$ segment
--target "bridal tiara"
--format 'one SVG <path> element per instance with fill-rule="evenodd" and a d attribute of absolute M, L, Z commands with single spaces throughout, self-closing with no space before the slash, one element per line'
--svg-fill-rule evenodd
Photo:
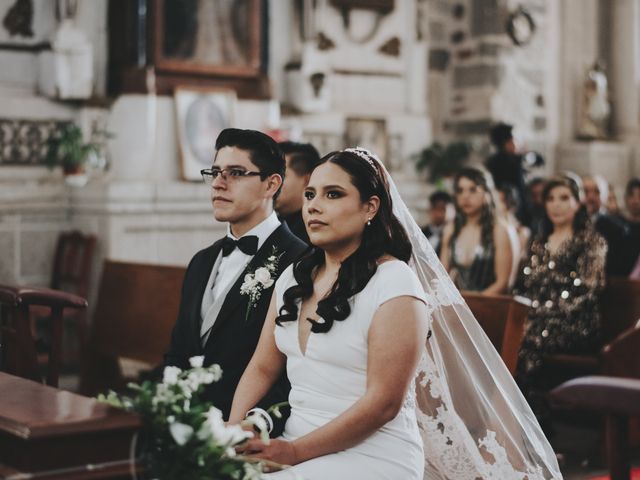
<path fill-rule="evenodd" d="M 354 153 L 355 154 L 369 163 L 373 169 L 377 171 L 375 163 L 377 161 L 379 162 L 378 158 L 372 153 L 368 150 L 364 148 L 358 146 L 354 148 L 351 147 L 344 150 L 346 152 Z"/>

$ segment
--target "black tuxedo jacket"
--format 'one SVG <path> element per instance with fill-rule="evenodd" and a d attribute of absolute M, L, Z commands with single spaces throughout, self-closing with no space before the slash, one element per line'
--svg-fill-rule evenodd
<path fill-rule="evenodd" d="M 165 357 L 165 365 L 174 365 L 184 369 L 189 367 L 189 357 L 204 354 L 204 366 L 219 364 L 222 369 L 222 379 L 208 386 L 206 393 L 208 399 L 221 410 L 225 419 L 229 416 L 234 393 L 241 377 L 256 348 L 268 309 L 274 286 L 264 291 L 246 319 L 248 296 L 239 294 L 246 273 L 251 273 L 263 266 L 275 247 L 280 258 L 277 268 L 276 279 L 306 249 L 306 245 L 290 232 L 289 228 L 283 223 L 270 235 L 228 292 L 204 348 L 200 341 L 201 306 L 204 293 L 215 261 L 221 249 L 222 239 L 195 255 L 188 266 L 183 283 L 181 302 L 177 320 L 173 330 L 170 348 Z M 290 386 L 284 370 L 281 376 L 258 406 L 265 409 L 276 403 L 287 401 Z M 274 434 L 279 434 L 285 423 L 274 418 Z"/>

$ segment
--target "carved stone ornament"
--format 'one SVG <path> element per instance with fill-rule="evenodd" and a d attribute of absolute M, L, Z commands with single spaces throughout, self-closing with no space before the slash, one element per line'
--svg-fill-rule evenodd
<path fill-rule="evenodd" d="M 371 40 L 379 30 L 383 17 L 392 12 L 395 7 L 395 0 L 331 0 L 330 4 L 341 12 L 345 31 L 350 40 L 359 44 L 364 44 Z M 350 27 L 350 13 L 352 9 L 368 10 L 375 14 L 373 24 L 367 33 L 357 38 L 353 36 Z"/>
<path fill-rule="evenodd" d="M 516 46 L 524 46 L 530 42 L 536 30 L 536 25 L 531 15 L 523 6 L 519 6 L 517 10 L 508 16 L 506 27 L 507 33 Z"/>
<path fill-rule="evenodd" d="M 378 52 L 386 55 L 398 57 L 400 54 L 401 41 L 396 35 L 388 40 L 382 45 L 379 47 Z"/>
<path fill-rule="evenodd" d="M 334 49 L 335 47 L 335 43 L 332 39 L 327 36 L 322 32 L 319 32 L 317 38 L 317 47 L 320 51 L 324 51 Z"/>
<path fill-rule="evenodd" d="M 17 0 L 9 9 L 3 20 L 3 24 L 5 28 L 11 36 L 19 35 L 25 37 L 33 37 L 34 34 L 32 26 L 33 18 L 33 7 L 32 0 Z"/>

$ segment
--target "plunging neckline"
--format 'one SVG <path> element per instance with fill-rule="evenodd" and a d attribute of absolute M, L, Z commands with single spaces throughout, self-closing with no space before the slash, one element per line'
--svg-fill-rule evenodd
<path fill-rule="evenodd" d="M 304 301 L 300 301 L 298 313 L 296 332 L 296 342 L 300 355 L 305 359 L 309 350 L 309 344 L 313 333 L 312 329 L 313 325 L 309 328 L 309 330 L 303 350 L 300 335 L 301 321 Z M 385 264 L 390 263 L 394 261 L 401 261 L 395 258 L 388 258 L 384 257 L 378 261 L 378 268 Z M 315 322 L 322 323 L 325 321 L 321 316 L 314 320 Z M 322 300 L 330 290 L 330 289 L 322 296 Z M 317 312 L 317 307 L 319 300 L 316 304 L 316 310 Z M 308 321 L 306 317 L 304 321 Z"/>
<path fill-rule="evenodd" d="M 301 302 L 298 314 L 296 334 L 296 342 L 299 351 L 302 357 L 306 358 L 308 352 L 309 344 L 312 334 L 311 326 L 307 335 L 305 344 L 304 345 L 304 350 L 303 348 L 301 336 L 301 322 L 303 307 L 303 302 Z M 316 321 L 320 321 L 320 316 Z M 316 304 L 316 310 L 317 308 L 317 302 Z M 304 320 L 308 322 L 306 318 Z"/>

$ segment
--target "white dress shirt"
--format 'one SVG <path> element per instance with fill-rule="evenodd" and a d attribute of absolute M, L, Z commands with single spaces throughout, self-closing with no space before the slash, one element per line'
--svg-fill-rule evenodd
<path fill-rule="evenodd" d="M 224 301 L 223 294 L 234 284 L 238 277 L 244 270 L 253 257 L 242 252 L 239 248 L 235 248 L 229 255 L 223 256 L 222 251 L 220 251 L 213 268 L 204 294 L 201 306 L 201 320 L 205 318 L 208 311 L 211 305 L 219 301 Z M 260 249 L 269 236 L 281 225 L 275 212 L 272 212 L 272 214 L 242 236 L 258 236 L 258 249 Z M 227 228 L 227 236 L 235 240 L 239 240 L 231 232 L 230 225 Z M 200 333 L 203 334 L 209 330 L 215 321 L 215 318 L 212 324 L 207 326 L 206 331 Z"/>

